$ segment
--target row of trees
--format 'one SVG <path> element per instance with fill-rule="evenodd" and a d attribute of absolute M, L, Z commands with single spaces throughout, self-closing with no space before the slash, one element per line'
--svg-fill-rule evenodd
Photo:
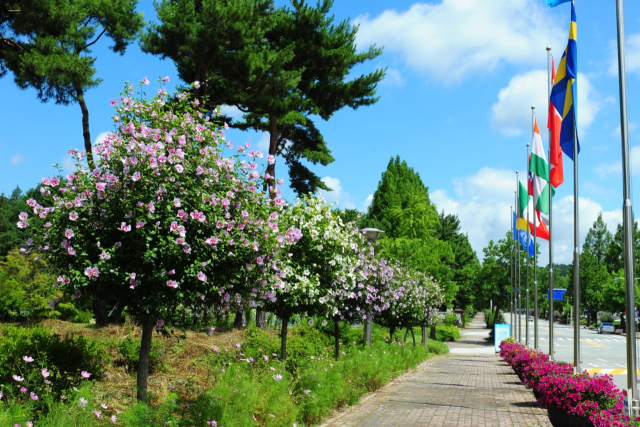
<path fill-rule="evenodd" d="M 380 257 L 366 240 L 355 222 L 344 222 L 341 215 L 320 198 L 304 195 L 289 206 L 280 195 L 279 187 L 267 195 L 259 186 L 270 175 L 259 171 L 257 160 L 264 154 L 247 145 L 235 147 L 224 139 L 224 131 L 199 110 L 192 91 L 170 96 L 161 88 L 153 99 L 147 99 L 144 89 L 134 98 L 132 86 L 126 88 L 116 106 L 115 121 L 118 129 L 95 147 L 96 169 L 86 169 L 84 151 L 70 150 L 77 162 L 74 174 L 44 178 L 39 201 L 29 197 L 18 217 L 17 228 L 32 231 L 19 252 L 29 255 L 38 252 L 58 275 L 55 287 L 76 298 L 93 298 L 114 301 L 140 323 L 143 330 L 138 371 L 138 399 L 145 401 L 150 347 L 154 328 L 165 332 L 169 326 L 192 328 L 211 325 L 212 318 L 239 308 L 257 307 L 275 313 L 282 321 L 282 357 L 286 358 L 286 329 L 289 317 L 302 314 L 332 318 L 336 325 L 336 345 L 339 322 L 359 322 L 372 317 L 392 327 L 425 325 L 434 320 L 434 311 L 443 304 L 444 294 L 438 281 L 420 270 Z"/>
<path fill-rule="evenodd" d="M 275 8 L 273 0 L 165 0 L 156 4 L 157 22 L 145 23 L 142 14 L 136 11 L 138 0 L 100 0 L 65 2 L 50 0 L 11 0 L 0 5 L 0 77 L 11 71 L 19 88 L 35 88 L 39 99 L 65 105 L 77 102 L 81 109 L 84 146 L 89 167 L 93 169 L 88 107 L 84 93 L 100 84 L 91 47 L 102 40 L 111 39 L 113 51 L 122 55 L 137 36 L 144 52 L 173 60 L 183 82 L 200 82 L 191 89 L 196 99 L 211 111 L 222 104 L 235 106 L 245 114 L 243 120 L 228 123 L 238 128 L 269 132 L 270 138 L 269 155 L 282 157 L 288 166 L 292 188 L 299 194 L 312 193 L 320 189 L 330 190 L 308 167 L 308 163 L 327 165 L 334 160 L 323 136 L 310 117 L 315 116 L 327 120 L 337 111 L 345 107 L 358 108 L 376 103 L 376 85 L 385 77 L 382 69 L 358 76 L 348 76 L 354 67 L 380 55 L 383 49 L 371 46 L 358 54 L 355 42 L 357 28 L 347 20 L 336 23 L 330 12 L 333 0 L 323 0 L 314 7 L 301 0 L 291 0 L 291 7 Z M 276 177 L 274 161 L 268 165 L 269 176 Z M 273 191 L 276 185 L 272 178 L 265 181 Z"/>
<path fill-rule="evenodd" d="M 625 289 L 623 259 L 624 246 L 622 225 L 618 224 L 615 235 L 609 231 L 600 213 L 587 234 L 580 256 L 581 306 L 588 315 L 587 320 L 588 325 L 596 321 L 597 312 L 620 313 L 625 312 Z M 504 309 L 510 308 L 511 264 L 511 255 L 512 241 L 508 232 L 504 238 L 496 242 L 490 241 L 487 247 L 483 248 L 484 257 L 477 279 L 480 284 L 476 291 L 484 300 L 486 306 L 490 297 L 496 305 Z M 554 265 L 554 289 L 566 289 L 564 304 L 573 305 L 573 264 L 567 265 Z M 547 298 L 549 275 L 549 265 L 538 268 L 539 307 L 541 315 L 545 315 L 549 307 Z M 635 269 L 639 267 L 640 235 L 637 223 L 634 224 Z M 520 250 L 521 275 L 520 279 L 524 290 L 526 286 L 526 255 Z M 533 307 L 533 273 L 531 269 L 529 278 L 530 300 L 530 308 Z M 640 297 L 637 297 L 636 305 L 640 305 Z M 636 291 L 640 289 L 636 282 Z"/>

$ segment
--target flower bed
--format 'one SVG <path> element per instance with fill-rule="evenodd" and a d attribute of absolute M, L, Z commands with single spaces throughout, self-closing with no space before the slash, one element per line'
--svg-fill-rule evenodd
<path fill-rule="evenodd" d="M 572 418 L 575 425 L 584 425 L 601 427 L 637 425 L 638 417 L 633 423 L 624 411 L 622 393 L 615 385 L 611 376 L 607 375 L 573 374 L 573 365 L 550 360 L 547 355 L 538 350 L 529 349 L 509 338 L 501 344 L 500 356 L 510 365 L 519 376 L 526 387 L 532 389 L 537 399 L 537 403 L 548 410 L 550 419 L 554 427 L 564 425 L 567 418 Z"/>

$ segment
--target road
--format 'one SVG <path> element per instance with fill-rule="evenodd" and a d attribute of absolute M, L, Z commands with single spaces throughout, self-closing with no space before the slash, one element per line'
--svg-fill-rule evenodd
<path fill-rule="evenodd" d="M 592 373 L 612 374 L 615 384 L 622 389 L 627 387 L 626 339 L 623 335 L 599 334 L 595 331 L 580 327 L 580 337 L 582 368 Z M 559 361 L 574 362 L 574 351 L 573 326 L 554 324 L 554 343 L 555 359 Z M 539 339 L 538 346 L 540 350 L 549 353 L 549 322 L 544 320 L 539 320 Z M 534 345 L 534 321 L 529 321 L 529 345 L 532 349 Z M 522 315 L 522 343 L 525 343 L 525 319 Z M 506 322 L 510 323 L 510 313 L 505 313 Z"/>

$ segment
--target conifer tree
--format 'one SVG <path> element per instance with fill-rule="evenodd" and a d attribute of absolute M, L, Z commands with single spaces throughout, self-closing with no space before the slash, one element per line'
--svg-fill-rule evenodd
<path fill-rule="evenodd" d="M 143 24 L 143 15 L 135 11 L 137 0 L 85 0 L 73 1 L 39 0 L 9 0 L 0 5 L 0 76 L 8 71 L 12 72 L 16 83 L 21 89 L 35 88 L 39 99 L 45 102 L 53 100 L 58 104 L 78 103 L 82 113 L 83 138 L 89 166 L 93 169 L 93 161 L 89 123 L 89 114 L 84 93 L 99 84 L 102 80 L 95 76 L 96 72 L 94 65 L 96 57 L 91 55 L 90 48 L 104 36 L 112 39 L 113 44 L 110 48 L 116 53 L 123 54 L 127 46 L 136 36 Z"/>
<path fill-rule="evenodd" d="M 275 8 L 271 0 L 165 0 L 156 6 L 161 24 L 150 26 L 148 32 L 142 36 L 142 50 L 173 59 L 183 80 L 189 82 L 197 80 L 201 84 L 194 94 L 201 99 L 208 98 L 206 105 L 210 109 L 221 104 L 234 105 L 244 113 L 243 120 L 232 124 L 239 128 L 268 132 L 270 137 L 267 185 L 274 191 L 275 157 L 282 155 L 289 168 L 293 189 L 299 193 L 327 188 L 303 161 L 325 165 L 334 160 L 323 138 L 308 116 L 317 115 L 326 121 L 338 110 L 347 106 L 355 108 L 376 103 L 375 86 L 384 76 L 384 71 L 380 70 L 345 81 L 352 67 L 379 56 L 382 50 L 373 46 L 363 53 L 356 53 L 355 38 L 357 30 L 347 19 L 334 25 L 334 18 L 329 14 L 333 1 L 325 0 L 312 8 L 303 0 L 292 0 L 292 8 Z"/>
<path fill-rule="evenodd" d="M 422 181 L 418 173 L 397 155 L 396 158 L 391 158 L 374 194 L 372 202 L 367 213 L 367 222 L 369 226 L 380 228 L 385 231 L 387 237 L 395 238 L 403 236 L 401 228 L 401 219 L 398 215 L 394 215 L 394 210 L 407 208 L 416 198 L 420 198 L 422 203 L 431 205 L 427 188 Z M 435 228 L 433 221 L 431 225 Z"/>

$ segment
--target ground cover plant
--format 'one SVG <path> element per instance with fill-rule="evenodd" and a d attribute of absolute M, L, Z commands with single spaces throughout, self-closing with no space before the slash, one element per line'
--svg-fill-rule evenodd
<path fill-rule="evenodd" d="M 9 327 L 10 331 L 34 332 L 39 338 L 56 328 L 76 331 L 75 340 L 98 346 L 103 353 L 100 367 L 94 366 L 95 374 L 86 379 L 80 374 L 74 388 L 68 389 L 63 400 L 55 391 L 37 389 L 38 400 L 29 397 L 29 393 L 5 393 L 0 402 L 0 425 L 26 425 L 30 421 L 36 426 L 116 425 L 125 426 L 169 425 L 192 426 L 223 425 L 228 427 L 241 426 L 315 425 L 336 408 L 355 403 L 364 394 L 382 387 L 393 377 L 403 373 L 434 354 L 447 352 L 446 344 L 430 341 L 427 347 L 396 342 L 389 343 L 389 330 L 376 325 L 373 347 L 364 347 L 362 341 L 362 328 L 349 326 L 343 330 L 343 337 L 352 341 L 340 342 L 341 359 L 336 361 L 333 355 L 333 337 L 311 318 L 300 318 L 289 327 L 288 356 L 285 362 L 279 356 L 280 341 L 276 329 L 261 330 L 252 325 L 243 331 L 216 332 L 210 336 L 207 332 L 190 332 L 183 337 L 160 337 L 153 341 L 161 353 L 159 366 L 150 376 L 150 405 L 135 402 L 135 370 L 120 360 L 122 343 L 128 339 L 133 343 L 142 333 L 141 328 L 131 324 L 106 328 L 82 327 L 59 321 L 45 321 L 46 326 L 33 329 Z M 34 362 L 27 362 L 18 357 L 17 365 L 37 366 L 35 378 L 42 377 L 36 356 Z M 30 350 L 27 345 L 15 350 L 15 354 Z M 55 364 L 49 364 L 49 372 L 56 372 Z M 8 336 L 0 345 L 11 342 Z M 104 358 L 105 348 L 109 356 Z"/>

